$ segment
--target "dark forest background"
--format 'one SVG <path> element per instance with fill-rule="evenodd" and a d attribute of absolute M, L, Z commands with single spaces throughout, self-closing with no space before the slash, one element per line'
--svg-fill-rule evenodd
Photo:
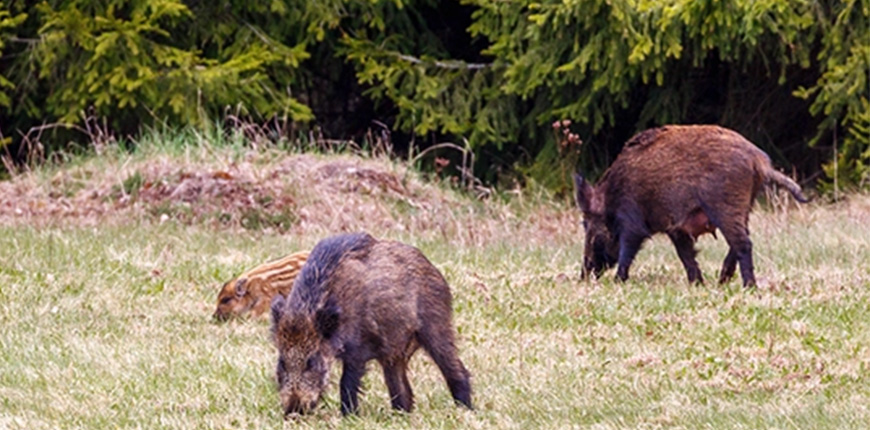
<path fill-rule="evenodd" d="M 569 185 L 565 175 L 577 168 L 600 173 L 631 135 L 645 128 L 672 123 L 715 123 L 737 130 L 770 154 L 775 164 L 806 184 L 828 189 L 836 174 L 839 186 L 870 188 L 870 1 L 748 0 L 566 0 L 520 1 L 488 0 L 432 1 L 327 0 L 317 1 L 48 0 L 39 2 L 0 1 L 0 149 L 7 162 L 25 163 L 36 154 L 44 158 L 56 151 L 77 151 L 108 135 L 131 146 L 145 130 L 192 127 L 202 129 L 252 123 L 273 140 L 349 139 L 364 145 L 384 138 L 399 155 L 449 141 L 475 154 L 474 175 L 490 184 L 534 181 L 559 192 Z M 583 145 L 566 145 L 554 121 L 570 120 L 569 130 L 582 138 Z M 446 147 L 436 153 L 460 166 L 461 153 Z"/>

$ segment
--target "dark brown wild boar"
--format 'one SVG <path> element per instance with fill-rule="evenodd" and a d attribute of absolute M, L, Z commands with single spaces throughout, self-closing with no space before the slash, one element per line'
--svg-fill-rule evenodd
<path fill-rule="evenodd" d="M 755 284 L 752 256 L 752 247 L 747 226 L 751 206 L 762 186 L 772 182 L 787 189 L 800 202 L 807 201 L 794 181 L 773 169 L 766 154 L 738 133 L 718 126 L 705 125 L 701 126 L 667 126 L 644 131 L 631 138 L 594 188 L 579 175 L 575 175 L 576 201 L 583 214 L 586 234 L 583 273 L 593 272 L 596 276 L 618 262 L 617 277 L 622 280 L 628 279 L 630 265 L 644 240 L 657 232 L 669 235 L 686 270 L 690 282 L 704 282 L 695 258 L 695 241 L 702 233 L 713 233 L 718 228 L 730 248 L 721 268 L 719 283 L 727 282 L 733 276 L 738 260 L 745 287 Z"/>
<path fill-rule="evenodd" d="M 416 248 L 393 241 L 379 241 L 363 233 L 336 236 L 320 241 L 311 252 L 288 297 L 277 296 L 272 300 L 273 338 L 279 354 L 276 371 L 280 399 L 285 414 L 308 412 L 315 407 L 325 389 L 331 362 L 337 358 L 343 365 L 340 386 L 341 412 L 345 414 L 356 413 L 361 382 L 368 361 L 377 360 L 383 369 L 393 408 L 409 412 L 413 405 L 413 395 L 407 376 L 408 361 L 420 346 L 430 355 L 442 373 L 455 400 L 471 409 L 470 375 L 457 356 L 451 319 L 451 293 L 442 275 Z"/>

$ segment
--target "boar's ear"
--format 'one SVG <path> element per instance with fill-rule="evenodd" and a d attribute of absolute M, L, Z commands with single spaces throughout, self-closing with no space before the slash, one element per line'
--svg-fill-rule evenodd
<path fill-rule="evenodd" d="M 271 311 L 273 326 L 273 328 L 276 328 L 280 320 L 283 315 L 285 302 L 285 298 L 280 294 L 275 295 L 271 302 Z"/>
<path fill-rule="evenodd" d="M 237 297 L 241 297 L 247 294 L 247 291 L 245 287 L 246 285 L 246 279 L 242 279 L 238 281 L 237 282 L 235 288 L 235 294 Z"/>
<path fill-rule="evenodd" d="M 338 328 L 340 316 L 340 308 L 335 303 L 327 302 L 325 306 L 317 311 L 315 315 L 315 327 L 324 339 L 330 339 Z"/>
<path fill-rule="evenodd" d="M 593 212 L 593 203 L 595 196 L 595 189 L 578 173 L 574 173 L 573 176 L 575 187 L 575 193 L 576 202 L 581 211 L 585 214 Z"/>

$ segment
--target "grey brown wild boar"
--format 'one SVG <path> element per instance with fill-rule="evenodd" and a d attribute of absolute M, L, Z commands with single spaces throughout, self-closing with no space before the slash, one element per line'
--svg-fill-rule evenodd
<path fill-rule="evenodd" d="M 308 412 L 316 406 L 325 389 L 331 364 L 335 358 L 343 363 L 340 384 L 341 411 L 344 415 L 357 412 L 361 380 L 369 360 L 377 360 L 381 365 L 394 409 L 410 411 L 413 405 L 413 396 L 407 374 L 408 362 L 420 346 L 427 352 L 441 371 L 456 402 L 472 408 L 470 375 L 458 357 L 452 324 L 451 291 L 440 273 L 416 248 L 393 241 L 379 241 L 364 233 L 338 235 L 322 240 L 314 247 L 288 298 L 276 296 L 271 305 L 273 338 L 278 352 L 276 376 L 281 404 L 285 415 Z"/>
<path fill-rule="evenodd" d="M 225 321 L 232 317 L 242 317 L 249 313 L 255 318 L 268 310 L 273 297 L 279 294 L 286 296 L 290 291 L 297 276 L 308 256 L 307 250 L 288 255 L 280 259 L 259 265 L 245 272 L 223 285 L 218 295 L 216 309 L 213 316 L 216 321 Z"/>
<path fill-rule="evenodd" d="M 724 283 L 731 279 L 739 262 L 744 286 L 755 285 L 751 243 L 747 226 L 751 206 L 763 185 L 774 183 L 785 188 L 800 202 L 807 201 L 796 182 L 772 168 L 768 155 L 735 131 L 716 126 L 698 126 L 667 126 L 644 131 L 632 137 L 595 186 L 590 185 L 580 175 L 575 175 L 576 201 L 583 214 L 586 235 L 583 268 L 584 277 L 590 272 L 598 276 L 605 269 L 618 264 L 617 277 L 622 280 L 628 279 L 630 265 L 643 242 L 654 233 L 665 233 L 670 238 L 686 271 L 690 282 L 702 283 L 703 279 L 696 260 L 695 242 L 698 236 L 719 230 L 730 248 L 721 268 L 719 282 Z"/>

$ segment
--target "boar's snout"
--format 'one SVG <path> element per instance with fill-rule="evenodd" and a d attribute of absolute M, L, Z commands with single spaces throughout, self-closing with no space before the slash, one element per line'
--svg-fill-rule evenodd
<path fill-rule="evenodd" d="M 590 257 L 584 257 L 584 263 L 582 268 L 581 275 L 582 279 L 588 279 L 589 275 L 592 274 L 597 278 L 599 277 L 603 269 L 600 265 L 596 265 Z"/>
<path fill-rule="evenodd" d="M 583 258 L 583 267 L 581 271 L 581 275 L 584 279 L 588 278 L 589 274 L 594 274 L 597 279 L 604 270 L 608 269 L 616 263 L 619 250 L 618 237 L 612 234 L 608 228 L 603 213 L 595 212 L 584 210 L 584 216 L 583 223 L 585 234 L 585 238 Z"/>
<path fill-rule="evenodd" d="M 279 395 L 282 407 L 286 414 L 306 414 L 315 408 L 321 398 L 328 379 L 328 364 L 322 360 L 307 360 L 310 364 L 305 365 L 307 369 L 303 371 L 295 360 L 285 360 L 280 357 L 276 376 L 279 386 Z M 308 366 L 313 367 L 308 370 Z"/>
<path fill-rule="evenodd" d="M 599 278 L 603 271 L 614 266 L 617 260 L 614 246 L 615 242 L 605 235 L 587 233 L 587 240 L 583 260 L 583 267 L 581 271 L 581 275 L 583 279 L 587 279 L 590 273 Z"/>
<path fill-rule="evenodd" d="M 582 279 L 587 279 L 590 273 L 594 275 L 596 279 L 599 278 L 603 271 L 608 268 L 612 266 L 607 260 L 606 258 L 600 257 L 584 257 L 584 263 L 583 267 L 581 271 L 581 275 Z"/>
<path fill-rule="evenodd" d="M 215 322 L 225 322 L 231 319 L 234 314 L 233 309 L 225 302 L 218 305 L 213 314 L 212 317 Z"/>
<path fill-rule="evenodd" d="M 300 397 L 295 395 L 291 395 L 286 398 L 284 404 L 284 414 L 286 418 L 296 415 L 304 415 L 310 413 L 317 405 L 317 400 L 305 400 Z"/>

